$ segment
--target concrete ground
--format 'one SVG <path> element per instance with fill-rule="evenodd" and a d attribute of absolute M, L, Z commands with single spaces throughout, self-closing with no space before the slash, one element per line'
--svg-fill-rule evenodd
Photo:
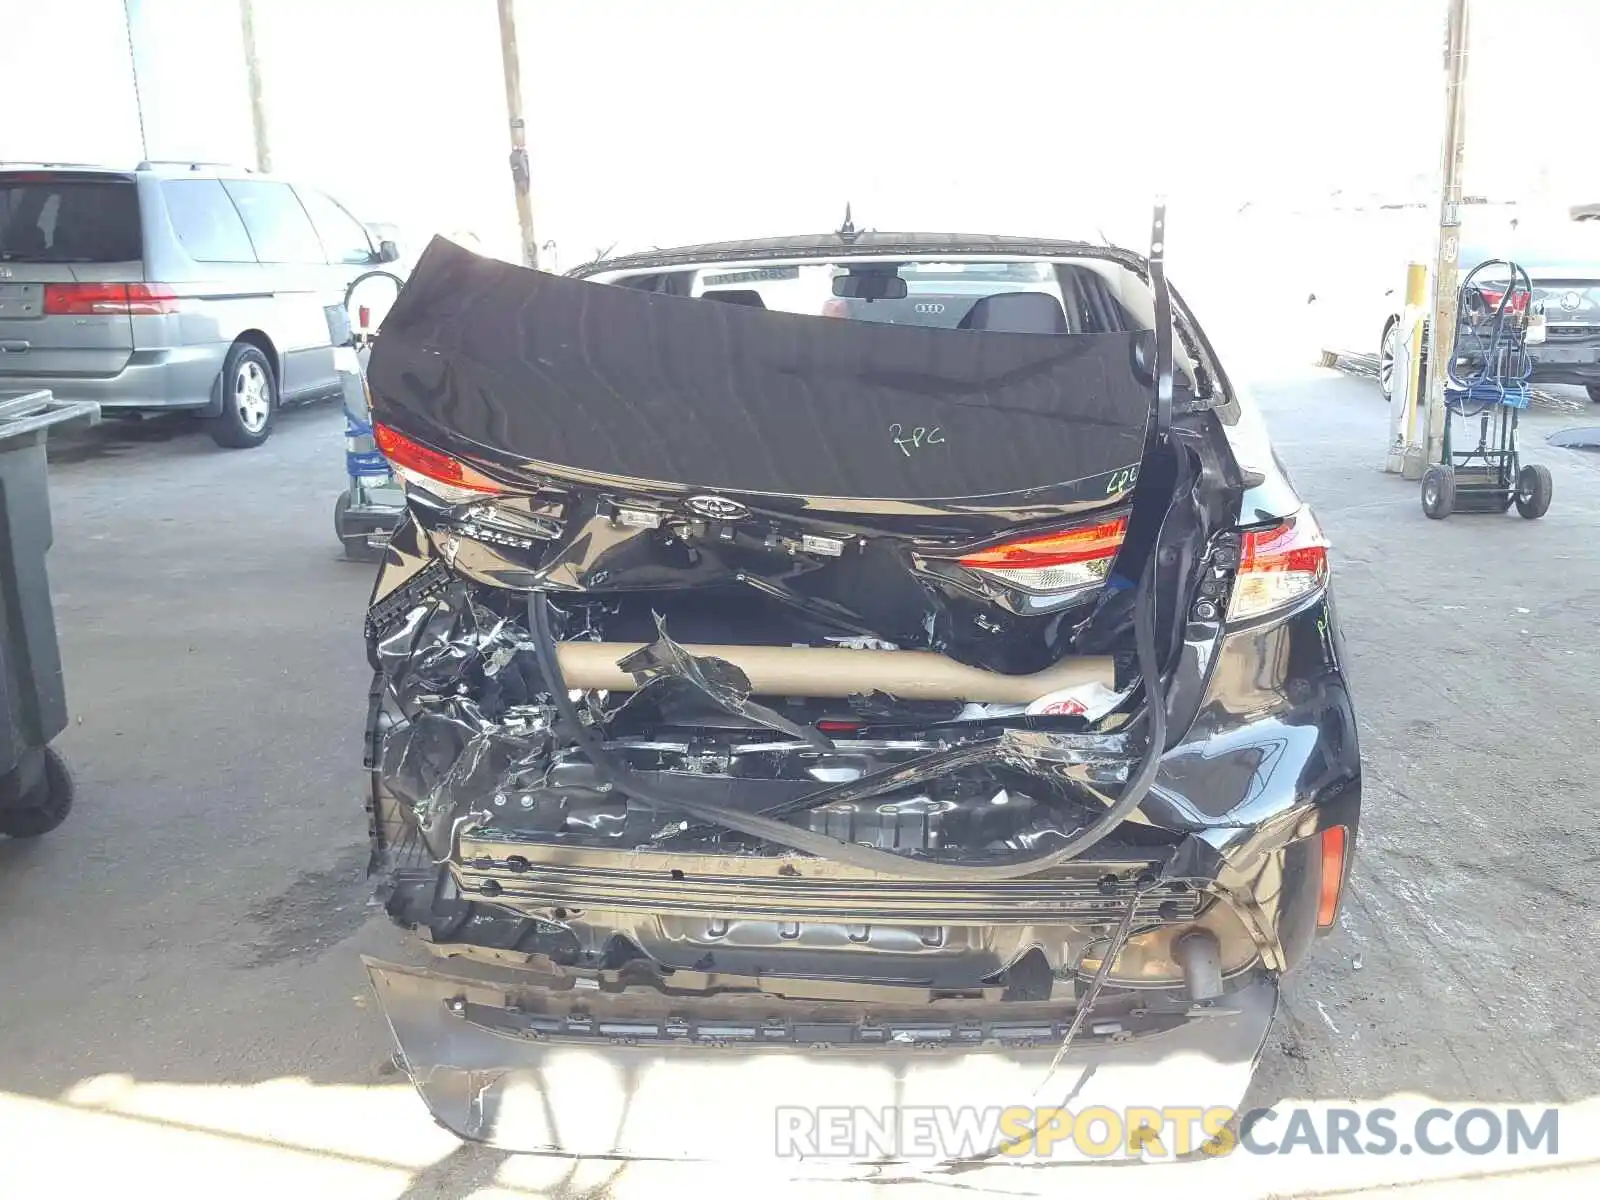
<path fill-rule="evenodd" d="M 190 428 L 157 425 L 137 437 L 103 432 L 62 447 L 51 470 L 56 542 L 50 565 L 74 722 L 59 743 L 78 776 L 78 807 L 64 827 L 38 842 L 0 842 L 0 1165 L 9 1195 L 90 1194 L 139 1178 L 170 1195 L 400 1197 L 644 1195 L 684 1186 L 711 1195 L 758 1185 L 785 1196 L 857 1194 L 843 1181 L 752 1180 L 745 1171 L 514 1158 L 459 1144 L 434 1126 L 394 1068 L 357 954 L 396 952 L 401 939 L 367 904 L 359 742 L 367 675 L 359 628 L 372 569 L 340 560 L 329 518 L 341 471 L 338 413 L 326 407 L 287 414 L 267 449 L 226 454 Z M 1323 1195 L 1411 1181 L 1402 1195 L 1473 1193 L 1592 1191 L 1598 1176 L 1584 1168 L 1600 1102 L 1600 1002 L 1591 983 L 1596 916 L 1588 874 L 1600 860 L 1592 787 L 1600 746 L 1592 683 L 1600 664 L 1592 621 L 1600 606 L 1600 458 L 1544 447 L 1543 434 L 1589 414 L 1533 412 L 1524 448 L 1556 472 L 1549 516 L 1423 519 L 1414 486 L 1380 474 L 1386 409 L 1369 380 L 1298 368 L 1256 383 L 1282 457 L 1333 539 L 1336 587 L 1357 693 L 1366 766 L 1366 817 L 1344 923 L 1295 979 L 1255 1088 L 1257 1101 L 1563 1105 L 1562 1145 L 1557 1159 L 1233 1157 L 1221 1162 L 1119 1172 L 1119 1196 L 1200 1186 L 1229 1195 Z M 952 1179 L 932 1191 L 1058 1193 L 1087 1179 L 1017 1170 L 999 1182 Z"/>

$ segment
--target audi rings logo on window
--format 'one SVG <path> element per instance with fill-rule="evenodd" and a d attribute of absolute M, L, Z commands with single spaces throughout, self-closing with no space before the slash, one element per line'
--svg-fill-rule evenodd
<path fill-rule="evenodd" d="M 927 314 L 931 315 L 945 313 L 946 307 L 943 303 L 925 302 L 921 302 L 914 305 L 914 311 L 919 314 Z"/>

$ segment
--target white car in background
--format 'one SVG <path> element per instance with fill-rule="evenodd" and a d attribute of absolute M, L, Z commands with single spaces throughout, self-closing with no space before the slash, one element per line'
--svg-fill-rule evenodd
<path fill-rule="evenodd" d="M 1600 402 L 1600 225 L 1575 222 L 1569 215 L 1509 204 L 1464 205 L 1457 267 L 1464 273 L 1488 259 L 1511 259 L 1528 271 L 1534 286 L 1533 302 L 1543 307 L 1547 322 L 1547 342 L 1530 347 L 1534 383 L 1584 385 L 1591 399 Z M 1317 257 L 1329 267 L 1314 287 L 1310 302 L 1324 366 L 1343 356 L 1377 357 L 1379 386 L 1386 398 L 1392 395 L 1395 346 L 1408 262 L 1432 263 L 1438 221 L 1433 209 L 1420 207 L 1343 214 L 1329 223 Z"/>

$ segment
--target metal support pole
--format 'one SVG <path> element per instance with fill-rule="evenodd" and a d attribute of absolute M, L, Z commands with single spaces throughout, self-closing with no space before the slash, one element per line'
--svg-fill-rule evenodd
<path fill-rule="evenodd" d="M 518 215 L 523 263 L 530 267 L 538 267 L 539 249 L 534 230 L 530 190 L 531 178 L 522 100 L 521 75 L 515 20 L 515 0 L 497 0 L 503 64 L 504 83 L 511 139 L 510 163 Z"/>
<path fill-rule="evenodd" d="M 1446 85 L 1446 115 L 1442 165 L 1442 189 L 1434 274 L 1434 297 L 1430 320 L 1427 405 L 1424 416 L 1426 463 L 1431 464 L 1443 461 L 1445 421 L 1444 393 L 1449 367 L 1453 360 L 1458 318 L 1457 304 L 1460 214 L 1464 152 L 1468 40 L 1468 0 L 1449 0 L 1445 51 Z"/>
<path fill-rule="evenodd" d="M 247 75 L 247 83 L 253 130 L 257 171 L 270 174 L 272 164 L 263 93 L 262 74 L 256 48 L 253 0 L 239 0 L 242 38 Z"/>

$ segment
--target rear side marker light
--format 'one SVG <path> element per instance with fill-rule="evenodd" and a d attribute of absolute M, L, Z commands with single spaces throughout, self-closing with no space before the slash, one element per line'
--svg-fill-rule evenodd
<path fill-rule="evenodd" d="M 1010 542 L 959 558 L 959 564 L 1032 593 L 1063 593 L 1103 583 L 1126 535 L 1127 518 L 1120 517 L 1110 521 Z"/>
<path fill-rule="evenodd" d="M 374 423 L 374 436 L 378 448 L 403 478 L 450 503 L 463 503 L 504 492 L 503 487 L 460 460 L 424 445 L 381 423 Z"/>
<path fill-rule="evenodd" d="M 1336 825 L 1323 830 L 1319 836 L 1321 855 L 1321 873 L 1317 920 L 1318 929 L 1331 928 L 1337 919 L 1345 870 L 1347 831 L 1346 826 Z"/>
<path fill-rule="evenodd" d="M 175 291 L 164 283 L 61 283 L 44 286 L 44 315 L 153 315 L 179 312 L 179 300 Z"/>
<path fill-rule="evenodd" d="M 1255 618 L 1293 605 L 1325 588 L 1328 572 L 1327 553 L 1328 543 L 1309 508 L 1302 508 L 1293 516 L 1276 525 L 1244 533 L 1239 568 L 1227 617 L 1233 621 Z"/>

